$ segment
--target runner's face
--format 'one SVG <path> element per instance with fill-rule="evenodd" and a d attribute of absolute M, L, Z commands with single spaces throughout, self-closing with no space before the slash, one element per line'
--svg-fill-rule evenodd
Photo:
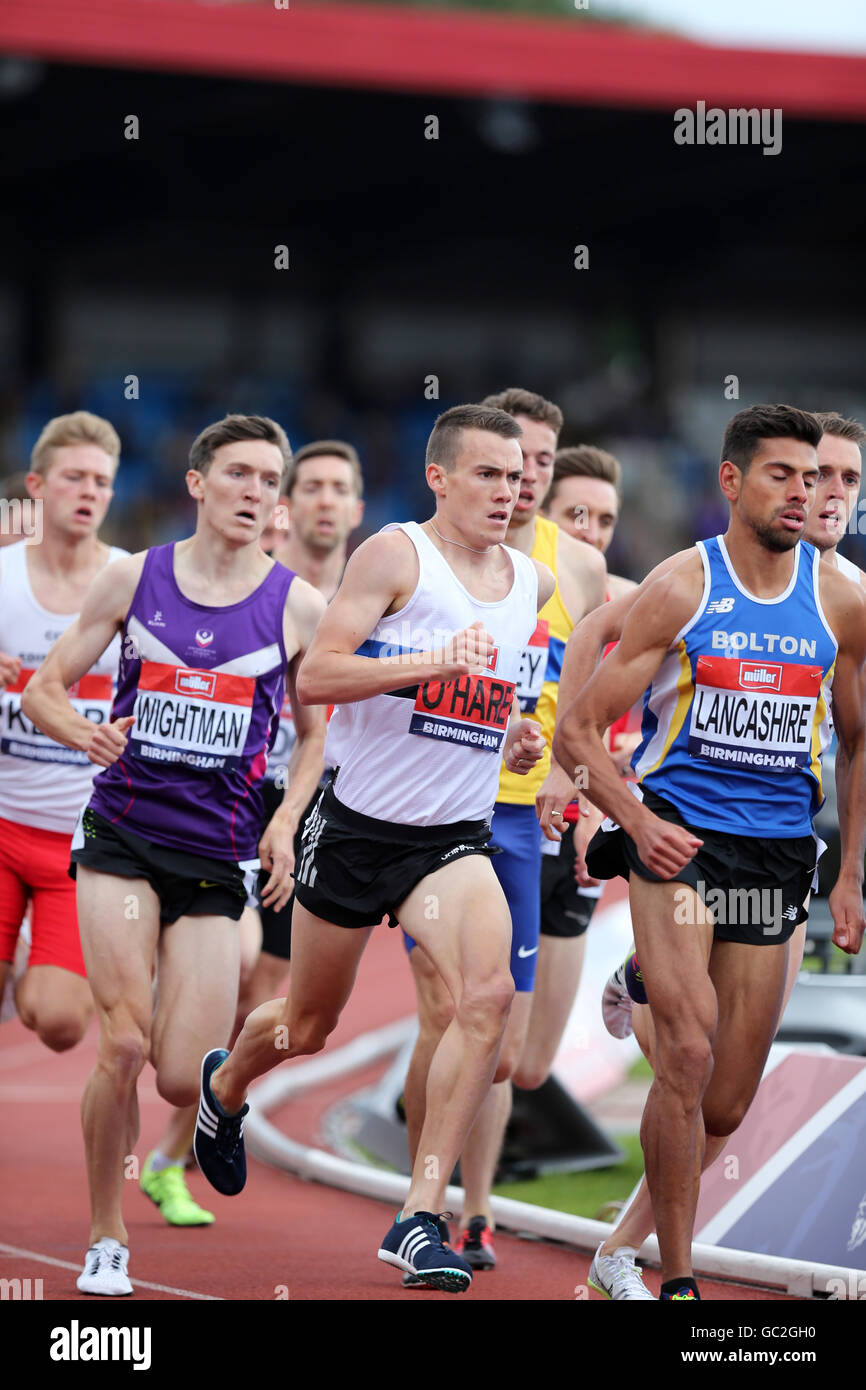
<path fill-rule="evenodd" d="M 818 477 L 818 462 L 815 448 L 804 441 L 787 438 L 762 440 L 740 485 L 737 508 L 741 520 L 750 526 L 767 550 L 779 552 L 790 550 L 802 539 L 807 517 L 814 504 Z"/>
<path fill-rule="evenodd" d="M 556 493 L 546 512 L 550 520 L 578 540 L 582 541 L 605 553 L 612 540 L 618 517 L 618 500 L 616 490 L 613 485 L 600 478 L 570 476 L 563 478 L 557 487 Z"/>
<path fill-rule="evenodd" d="M 297 536 L 308 549 L 329 553 L 345 543 L 349 535 L 360 523 L 363 507 L 362 501 L 357 497 L 353 469 L 348 461 L 338 456 L 325 455 L 301 460 L 289 503 L 289 524 L 292 534 Z"/>
<path fill-rule="evenodd" d="M 552 427 L 519 413 L 515 418 L 523 431 L 519 443 L 523 459 L 523 474 L 511 521 L 511 526 L 523 526 L 534 519 L 551 485 L 557 436 Z"/>
<path fill-rule="evenodd" d="M 117 464 L 99 445 L 83 443 L 56 447 L 52 450 L 49 466 L 44 476 L 29 474 L 28 479 L 33 485 L 33 495 L 43 501 L 43 525 L 71 539 L 80 539 L 96 535 L 104 519 L 113 494 L 113 482 Z"/>
<path fill-rule="evenodd" d="M 836 546 L 845 534 L 849 518 L 856 505 L 860 486 L 862 465 L 859 447 L 852 441 L 824 434 L 818 445 L 819 480 L 816 490 L 816 500 L 805 529 L 803 538 L 813 544 L 822 552 Z"/>
<path fill-rule="evenodd" d="M 272 516 L 278 500 L 283 470 L 283 458 L 278 446 L 262 440 L 245 440 L 222 445 L 214 451 L 208 474 L 202 475 L 192 469 L 186 477 L 200 480 L 201 491 L 193 494 L 200 497 L 204 514 L 214 529 L 227 540 L 236 544 L 257 542 Z"/>
<path fill-rule="evenodd" d="M 523 465 L 519 441 L 476 429 L 463 429 L 460 434 L 459 451 L 453 471 L 440 473 L 445 485 L 438 502 L 444 516 L 464 537 L 465 544 L 481 548 L 504 542 L 521 483 Z"/>

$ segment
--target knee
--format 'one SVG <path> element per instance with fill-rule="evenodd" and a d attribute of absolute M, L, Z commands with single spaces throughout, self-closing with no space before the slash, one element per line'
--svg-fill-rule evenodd
<path fill-rule="evenodd" d="M 150 1055 L 150 1039 L 148 1034 L 131 1021 L 120 1024 L 109 1025 L 104 1031 L 100 1040 L 99 1059 L 102 1066 L 109 1071 L 113 1079 L 122 1086 L 134 1084 Z"/>
<path fill-rule="evenodd" d="M 185 1073 L 177 1069 L 170 1068 L 166 1070 L 158 1069 L 156 1075 L 156 1088 L 159 1095 L 172 1106 L 178 1108 L 187 1108 L 199 1100 L 199 1078 L 191 1073 Z"/>
<path fill-rule="evenodd" d="M 37 1019 L 33 1026 L 40 1040 L 53 1051 L 61 1053 L 71 1049 L 78 1044 L 86 1031 L 90 1016 L 89 1012 L 83 1016 L 79 1013 L 61 1014 L 45 1019 Z"/>
<path fill-rule="evenodd" d="M 661 1029 L 657 1029 L 655 1072 L 657 1080 L 665 1086 L 690 1097 L 696 1094 L 702 1095 L 712 1075 L 713 1061 L 711 1037 L 699 1026 L 677 1030 L 676 1035 L 663 1038 Z"/>
<path fill-rule="evenodd" d="M 339 1017 L 328 1018 L 321 1014 L 303 1015 L 291 1021 L 288 1031 L 288 1042 L 287 1057 L 317 1054 L 323 1049 L 330 1034 L 336 1026 Z"/>
<path fill-rule="evenodd" d="M 463 1025 L 476 1032 L 500 1036 L 507 1020 L 514 994 L 514 983 L 510 971 L 506 968 L 479 981 L 467 981 L 464 987 L 457 1013 Z"/>
<path fill-rule="evenodd" d="M 494 1084 L 516 1078 L 520 1063 L 522 1037 L 517 1037 L 509 1042 L 507 1034 L 503 1043 L 493 1080 Z"/>
<path fill-rule="evenodd" d="M 728 1099 L 722 1098 L 718 1100 L 705 1098 L 703 1106 L 704 1127 L 708 1136 L 726 1138 L 736 1131 L 744 1119 L 750 1104 L 750 1099 L 737 1097 Z"/>
<path fill-rule="evenodd" d="M 542 1059 L 531 1057 L 521 1057 L 512 1074 L 512 1080 L 519 1089 L 528 1090 L 537 1090 L 545 1083 L 549 1075 L 549 1068 L 544 1063 Z"/>

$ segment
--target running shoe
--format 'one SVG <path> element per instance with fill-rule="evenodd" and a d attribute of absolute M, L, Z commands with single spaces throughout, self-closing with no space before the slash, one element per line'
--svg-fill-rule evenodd
<path fill-rule="evenodd" d="M 210 1081 L 213 1072 L 229 1055 L 225 1049 L 219 1048 L 207 1053 L 203 1059 L 201 1073 L 201 1096 L 194 1137 L 194 1152 L 199 1168 L 214 1188 L 225 1195 L 235 1195 L 244 1188 L 246 1180 L 246 1165 L 243 1138 L 243 1120 L 249 1109 L 247 1104 L 235 1115 L 228 1115 L 211 1092 Z"/>
<path fill-rule="evenodd" d="M 492 1233 L 484 1216 L 476 1216 L 470 1219 L 468 1226 L 461 1233 L 454 1248 L 474 1270 L 489 1270 L 496 1266 L 496 1257 L 492 1240 Z"/>
<path fill-rule="evenodd" d="M 633 1034 L 633 1025 L 632 1018 L 633 1002 L 627 990 L 625 979 L 625 962 L 622 962 L 611 975 L 604 988 L 602 998 L 602 1012 L 605 1029 L 615 1038 L 623 1039 Z"/>
<path fill-rule="evenodd" d="M 113 1238 L 103 1237 L 86 1252 L 84 1270 L 75 1283 L 81 1293 L 109 1296 L 122 1296 L 132 1294 L 133 1288 L 128 1276 L 129 1249 Z"/>
<path fill-rule="evenodd" d="M 176 1163 L 155 1172 L 152 1167 L 153 1152 L 147 1157 L 140 1179 L 141 1190 L 157 1205 L 168 1224 L 181 1227 L 204 1226 L 214 1223 L 214 1215 L 200 1207 L 194 1200 L 187 1187 L 182 1163 Z"/>
<path fill-rule="evenodd" d="M 379 1259 L 408 1273 L 421 1276 L 428 1288 L 457 1293 L 467 1290 L 472 1282 L 472 1269 L 463 1259 L 443 1244 L 438 1217 L 430 1212 L 419 1212 L 402 1220 L 397 1219 L 385 1237 L 378 1252 Z"/>
<path fill-rule="evenodd" d="M 402 1281 L 403 1288 L 428 1289 L 432 1287 L 422 1276 L 411 1273 L 404 1273 Z M 436 1220 L 443 1246 L 448 1247 L 450 1240 L 450 1233 L 446 1218 L 452 1213 L 442 1213 L 436 1217 Z"/>
<path fill-rule="evenodd" d="M 657 1301 L 643 1282 L 641 1273 L 635 1262 L 637 1250 L 626 1246 L 618 1248 L 613 1255 L 602 1255 L 600 1245 L 591 1264 L 588 1279 L 590 1286 L 611 1300 L 646 1300 Z"/>

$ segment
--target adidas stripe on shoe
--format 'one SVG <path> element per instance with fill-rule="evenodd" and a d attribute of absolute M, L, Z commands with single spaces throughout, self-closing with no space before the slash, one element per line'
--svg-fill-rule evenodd
<path fill-rule="evenodd" d="M 132 1294 L 133 1287 L 128 1275 L 129 1250 L 114 1238 L 103 1237 L 88 1249 L 82 1274 L 77 1279 L 76 1286 L 81 1293 L 109 1296 L 123 1296 Z"/>
<path fill-rule="evenodd" d="M 202 1061 L 200 1102 L 194 1138 L 194 1153 L 200 1170 L 215 1189 L 225 1195 L 236 1195 L 244 1188 L 246 1180 L 246 1165 L 243 1138 L 243 1120 L 249 1109 L 247 1103 L 236 1115 L 229 1115 L 222 1108 L 211 1091 L 210 1080 L 213 1073 L 229 1054 L 225 1049 L 219 1048 L 208 1052 Z"/>
<path fill-rule="evenodd" d="M 447 1292 L 461 1292 L 467 1290 L 472 1281 L 472 1270 L 468 1263 L 443 1244 L 438 1218 L 433 1213 L 419 1212 L 412 1216 L 396 1221 L 386 1235 L 378 1252 L 379 1259 L 409 1274 L 419 1276 L 428 1287 Z"/>

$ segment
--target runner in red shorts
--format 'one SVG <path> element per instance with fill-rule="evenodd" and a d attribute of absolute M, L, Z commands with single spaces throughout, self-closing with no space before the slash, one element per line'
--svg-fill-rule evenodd
<path fill-rule="evenodd" d="M 74 885 L 68 875 L 71 838 L 77 813 L 89 794 L 95 769 L 84 754 L 72 752 L 41 733 L 21 711 L 21 693 L 57 638 L 73 623 L 92 578 L 111 561 L 127 553 L 99 542 L 98 531 L 110 504 L 121 441 L 109 422 L 83 411 L 50 420 L 34 446 L 27 484 L 32 501 L 28 514 L 30 537 L 4 548 L 0 562 L 0 995 L 8 982 L 28 901 L 32 942 L 26 971 L 14 982 L 15 1004 L 22 1021 L 56 1052 L 75 1046 L 83 1034 L 93 1009 L 80 946 Z M 97 724 L 108 720 L 120 642 L 115 642 L 70 692 L 76 710 Z"/>

